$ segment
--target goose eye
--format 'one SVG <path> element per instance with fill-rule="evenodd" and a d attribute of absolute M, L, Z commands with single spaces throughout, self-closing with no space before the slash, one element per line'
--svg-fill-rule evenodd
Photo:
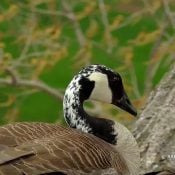
<path fill-rule="evenodd" d="M 119 78 L 117 77 L 113 77 L 115 78 L 111 78 L 113 79 L 110 81 L 115 82 L 119 81 Z"/>

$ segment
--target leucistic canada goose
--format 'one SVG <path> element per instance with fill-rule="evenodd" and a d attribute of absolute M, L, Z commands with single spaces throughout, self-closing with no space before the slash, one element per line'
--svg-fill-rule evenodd
<path fill-rule="evenodd" d="M 90 99 L 110 103 L 136 116 L 136 111 L 130 102 L 128 97 L 124 89 L 120 75 L 107 67 L 102 65 L 91 65 L 82 69 L 73 79 L 68 86 L 66 90 L 63 102 L 64 116 L 70 128 L 63 127 L 57 124 L 39 123 L 30 123 L 24 122 L 6 125 L 0 127 L 0 174 L 4 175 L 39 175 L 43 174 L 82 175 L 91 174 L 96 175 L 105 174 L 106 171 L 112 175 L 138 175 L 139 171 L 140 161 L 139 150 L 135 139 L 127 128 L 117 122 L 107 119 L 93 117 L 87 114 L 83 108 L 83 101 Z"/>

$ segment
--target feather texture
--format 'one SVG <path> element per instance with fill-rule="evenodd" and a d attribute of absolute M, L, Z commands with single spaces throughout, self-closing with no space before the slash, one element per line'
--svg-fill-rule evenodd
<path fill-rule="evenodd" d="M 90 134 L 83 133 L 74 129 L 69 128 L 65 128 L 61 126 L 55 124 L 35 123 L 18 123 L 6 125 L 0 128 L 0 145 L 3 145 L 5 147 L 0 152 L 0 174 L 6 174 L 10 175 L 11 172 L 18 175 L 23 174 L 35 175 L 47 173 L 57 172 L 61 172 L 67 174 L 77 173 L 78 174 L 88 174 L 104 170 L 105 169 L 115 169 L 121 175 L 128 173 L 128 168 L 123 158 L 120 154 L 114 147 L 114 146 Z"/>

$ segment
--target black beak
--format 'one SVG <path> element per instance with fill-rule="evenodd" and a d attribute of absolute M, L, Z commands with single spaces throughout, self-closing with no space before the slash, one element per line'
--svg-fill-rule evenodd
<path fill-rule="evenodd" d="M 121 99 L 114 101 L 113 104 L 126 111 L 135 116 L 137 115 L 137 112 L 133 105 L 131 103 L 126 93 L 124 93 L 124 94 L 121 98 Z"/>

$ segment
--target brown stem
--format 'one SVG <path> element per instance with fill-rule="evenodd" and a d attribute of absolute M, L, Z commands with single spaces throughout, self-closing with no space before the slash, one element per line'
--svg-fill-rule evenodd
<path fill-rule="evenodd" d="M 63 99 L 63 95 L 60 91 L 50 87 L 46 84 L 44 82 L 33 80 L 26 80 L 19 78 L 15 71 L 11 70 L 13 69 L 8 68 L 7 70 L 6 68 L 6 72 L 10 75 L 11 79 L 10 78 L 6 79 L 4 78 L 0 78 L 0 86 L 4 86 L 21 87 L 34 88 L 47 93 L 48 94 L 53 97 L 57 100 L 59 101 Z"/>

